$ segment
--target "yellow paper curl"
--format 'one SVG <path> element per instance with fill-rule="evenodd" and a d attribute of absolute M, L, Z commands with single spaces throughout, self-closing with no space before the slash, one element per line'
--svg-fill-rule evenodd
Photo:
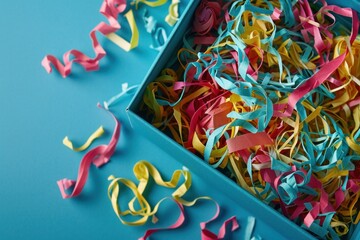
<path fill-rule="evenodd" d="M 102 126 L 100 126 L 95 132 L 91 134 L 91 135 L 83 145 L 79 147 L 74 147 L 72 141 L 66 136 L 63 140 L 63 144 L 72 150 L 76 152 L 82 151 L 88 148 L 94 140 L 102 136 L 104 133 L 105 132 Z"/>
<path fill-rule="evenodd" d="M 130 42 L 127 41 L 115 33 L 111 33 L 105 36 L 108 38 L 108 39 L 126 51 L 129 51 L 134 48 L 138 46 L 139 38 L 139 33 L 134 16 L 132 10 L 130 10 L 124 15 L 128 22 L 131 30 L 132 36 Z"/>
<path fill-rule="evenodd" d="M 133 171 L 135 176 L 139 182 L 137 185 L 133 182 L 124 178 L 115 178 L 113 175 L 109 176 L 110 184 L 108 188 L 108 196 L 111 202 L 114 211 L 122 223 L 126 225 L 136 226 L 143 225 L 148 219 L 156 214 L 160 205 L 166 198 L 166 197 L 160 200 L 152 207 L 143 195 L 149 183 L 150 177 L 154 180 L 157 185 L 169 188 L 175 189 L 171 197 L 185 206 L 193 206 L 198 200 L 203 199 L 211 200 L 211 198 L 204 196 L 191 201 L 188 201 L 182 198 L 184 196 L 191 186 L 191 174 L 187 169 L 175 170 L 170 180 L 168 181 L 164 181 L 160 173 L 153 165 L 146 161 L 140 161 L 134 166 Z M 128 209 L 122 210 L 118 204 L 118 200 L 120 196 L 120 183 L 130 189 L 135 196 L 128 202 Z M 127 221 L 122 218 L 127 215 L 139 216 L 139 219 L 132 221 Z M 183 183 L 179 184 L 181 179 L 183 179 Z"/>

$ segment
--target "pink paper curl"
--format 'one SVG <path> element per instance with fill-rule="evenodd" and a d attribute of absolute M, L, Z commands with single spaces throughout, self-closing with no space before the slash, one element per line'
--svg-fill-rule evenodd
<path fill-rule="evenodd" d="M 96 36 L 97 31 L 105 35 L 116 32 L 121 27 L 118 21 L 118 14 L 122 13 L 126 8 L 126 0 L 104 0 L 99 12 L 104 15 L 108 20 L 110 25 L 106 24 L 105 22 L 101 22 L 95 27 L 90 31 L 90 36 L 95 54 L 95 58 L 90 58 L 83 53 L 77 50 L 71 50 L 67 52 L 63 55 L 63 60 L 64 64 L 58 59 L 52 55 L 48 55 L 44 57 L 41 63 L 48 73 L 52 72 L 52 64 L 55 68 L 64 78 L 68 76 L 71 72 L 72 63 L 74 62 L 79 64 L 84 67 L 85 71 L 94 71 L 99 69 L 99 62 L 106 54 L 106 52 L 100 44 Z"/>
<path fill-rule="evenodd" d="M 78 196 L 82 191 L 86 182 L 89 172 L 90 167 L 92 163 L 97 167 L 100 167 L 108 162 L 115 151 L 117 143 L 119 139 L 120 135 L 120 126 L 121 126 L 119 122 L 113 114 L 109 112 L 112 116 L 115 121 L 115 126 L 113 134 L 108 145 L 101 145 L 94 148 L 87 152 L 81 161 L 78 172 L 78 176 L 76 181 L 67 179 L 62 179 L 57 181 L 61 194 L 63 198 L 70 198 Z M 66 190 L 74 186 L 71 194 L 67 194 Z M 99 105 L 98 103 L 98 107 L 102 107 Z"/>

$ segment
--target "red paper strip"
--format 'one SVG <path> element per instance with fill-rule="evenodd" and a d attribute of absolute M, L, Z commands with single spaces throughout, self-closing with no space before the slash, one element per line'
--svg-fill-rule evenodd
<path fill-rule="evenodd" d="M 230 110 L 233 108 L 233 104 L 229 102 L 226 102 L 222 104 L 217 108 L 212 111 L 211 111 L 210 115 L 212 115 L 211 123 L 210 123 L 209 127 L 215 129 L 219 127 L 227 124 L 231 122 L 231 119 L 227 117 L 227 114 L 232 111 Z"/>
<path fill-rule="evenodd" d="M 91 71 L 98 70 L 99 66 L 99 60 L 103 58 L 106 54 L 105 50 L 101 46 L 96 36 L 96 32 L 98 31 L 104 35 L 110 34 L 115 32 L 120 29 L 120 25 L 118 22 L 118 14 L 123 12 L 126 8 L 126 0 L 104 0 L 99 12 L 102 13 L 108 20 L 110 25 L 103 22 L 99 23 L 90 33 L 90 36 L 95 54 L 95 58 L 90 58 L 83 53 L 77 50 L 71 50 L 65 53 L 63 57 L 64 64 L 54 56 L 50 55 L 45 56 L 41 63 L 49 74 L 52 70 L 51 63 L 55 68 L 64 78 L 71 73 L 71 67 L 73 62 L 79 63 L 80 65 L 84 67 L 86 71 Z M 74 57 L 71 60 L 71 54 Z"/>
<path fill-rule="evenodd" d="M 237 152 L 237 151 L 256 146 L 261 145 L 273 145 L 273 140 L 264 132 L 260 132 L 258 133 L 249 133 L 238 136 L 235 137 L 227 140 L 227 144 L 229 152 L 230 153 Z"/>
<path fill-rule="evenodd" d="M 296 104 L 303 96 L 319 86 L 321 84 L 327 79 L 328 79 L 333 72 L 343 63 L 346 56 L 346 52 L 338 57 L 325 64 L 322 68 L 308 79 L 305 83 L 301 85 L 291 93 L 288 99 L 288 106 L 285 113 L 286 116 L 290 116 Z"/>
<path fill-rule="evenodd" d="M 154 233 L 161 230 L 168 230 L 175 229 L 179 227 L 183 224 L 185 220 L 184 207 L 182 204 L 175 200 L 174 201 L 178 206 L 180 210 L 180 214 L 178 218 L 175 223 L 168 227 L 164 228 L 160 228 L 148 229 L 145 233 L 142 237 L 138 239 L 140 240 L 145 240 L 149 237 Z"/>
<path fill-rule="evenodd" d="M 226 220 L 221 227 L 219 231 L 219 234 L 217 235 L 205 228 L 201 230 L 201 239 L 204 240 L 220 240 L 224 238 L 226 234 L 227 225 L 232 224 L 231 232 L 232 231 L 234 231 L 239 228 L 239 225 L 235 216 L 232 216 L 232 217 Z"/>
<path fill-rule="evenodd" d="M 76 181 L 67 179 L 62 179 L 56 182 L 58 185 L 63 198 L 70 198 L 78 196 L 81 192 L 86 182 L 91 164 L 92 162 L 97 168 L 107 163 L 114 152 L 120 135 L 120 124 L 114 115 L 110 112 L 109 112 L 112 116 L 116 123 L 112 137 L 108 145 L 101 145 L 94 148 L 87 152 L 81 161 L 78 172 L 78 176 Z M 71 194 L 67 194 L 66 190 L 73 186 L 75 186 Z M 98 107 L 102 107 L 99 104 Z"/>

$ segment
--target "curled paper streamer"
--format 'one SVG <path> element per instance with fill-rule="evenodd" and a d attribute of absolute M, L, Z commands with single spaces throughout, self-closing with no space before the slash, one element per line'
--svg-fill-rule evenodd
<path fill-rule="evenodd" d="M 227 226 L 231 224 L 232 225 L 231 229 L 231 233 L 239 228 L 239 225 L 235 216 L 229 218 L 229 219 L 225 220 L 221 227 L 220 227 L 218 235 L 215 234 L 206 228 L 206 224 L 216 219 L 220 212 L 220 208 L 216 201 L 215 203 L 217 207 L 217 210 L 213 218 L 209 221 L 200 223 L 201 231 L 201 240 L 220 240 L 224 239 L 225 236 L 227 231 Z M 175 200 L 174 201 L 178 206 L 180 210 L 180 214 L 178 218 L 175 223 L 170 226 L 166 228 L 158 228 L 148 229 L 145 233 L 139 240 L 144 240 L 151 236 L 154 233 L 158 231 L 165 230 L 169 230 L 179 228 L 185 221 L 186 220 L 185 215 L 185 210 L 183 205 L 179 202 Z M 203 198 L 199 198 L 194 200 L 195 203 L 198 199 L 205 199 Z"/>
<path fill-rule="evenodd" d="M 174 26 L 177 21 L 178 21 L 179 17 L 178 6 L 180 2 L 180 0 L 172 0 L 171 4 L 169 6 L 168 14 L 165 18 L 165 22 L 167 22 L 170 26 Z M 166 4 L 168 0 L 156 0 L 152 1 L 142 0 L 135 0 L 130 4 L 136 6 L 136 10 L 138 8 L 138 4 L 141 3 L 151 7 L 158 7 L 163 5 Z"/>
<path fill-rule="evenodd" d="M 210 1 L 204 0 L 206 1 L 201 1 L 199 6 L 196 11 L 194 17 L 193 26 L 193 30 L 196 34 L 194 39 L 194 43 L 199 44 L 212 44 L 216 38 L 214 33 L 219 26 L 220 22 L 220 16 L 222 11 L 220 3 L 217 1 Z"/>
<path fill-rule="evenodd" d="M 193 30 L 201 35 L 205 35 L 211 31 L 209 30 L 216 29 L 218 25 L 219 24 L 218 19 L 220 16 L 221 10 L 221 6 L 219 2 L 215 1 L 202 1 L 197 9 L 195 13 L 195 18 L 193 24 Z"/>
<path fill-rule="evenodd" d="M 183 47 L 175 55 L 179 62 L 165 68 L 155 80 L 148 85 L 144 92 L 142 112 L 144 118 L 169 135 L 185 148 L 201 157 L 214 168 L 218 168 L 249 192 L 321 239 L 329 238 L 336 239 L 347 235 L 352 227 L 360 221 L 359 205 L 360 189 L 360 163 L 360 87 L 360 54 L 359 21 L 356 11 L 328 4 L 324 1 L 255 1 L 235 1 L 230 5 L 203 1 L 197 10 L 192 32 L 185 35 Z M 347 19 L 350 26 L 344 26 L 342 17 Z"/>
<path fill-rule="evenodd" d="M 187 191 L 191 185 L 191 176 L 189 171 L 183 170 L 176 170 L 169 181 L 164 181 L 156 168 L 146 161 L 140 161 L 133 167 L 134 174 L 139 181 L 138 185 L 127 179 L 121 178 L 116 178 L 113 176 L 108 177 L 111 182 L 108 189 L 108 196 L 111 201 L 113 209 L 121 222 L 127 225 L 141 225 L 145 223 L 149 217 L 155 214 L 159 206 L 164 199 L 160 200 L 152 209 L 143 194 L 148 184 L 150 176 L 154 179 L 155 183 L 161 186 L 169 188 L 176 188 L 172 195 L 174 199 L 183 202 L 181 198 Z M 134 193 L 134 198 L 128 203 L 129 210 L 122 211 L 118 204 L 120 184 L 121 183 L 130 189 Z M 123 216 L 129 215 L 128 214 L 140 216 L 142 218 L 130 222 L 123 219 Z M 177 187 L 182 175 L 184 179 L 184 183 Z M 142 209 L 136 210 L 135 204 L 136 200 Z"/>
<path fill-rule="evenodd" d="M 190 188 L 191 184 L 191 174 L 187 169 L 175 170 L 170 180 L 165 182 L 158 171 L 153 165 L 146 161 L 140 161 L 135 164 L 133 171 L 136 178 L 139 182 L 137 185 L 133 182 L 124 178 L 116 178 L 112 175 L 108 177 L 111 182 L 108 189 L 108 196 L 111 202 L 114 211 L 122 223 L 126 225 L 135 226 L 142 225 L 146 223 L 149 217 L 154 217 L 159 208 L 159 207 L 164 200 L 169 199 L 169 197 L 166 197 L 160 200 L 152 207 L 143 194 L 145 193 L 150 177 L 152 177 L 156 184 L 168 188 L 175 188 L 171 198 L 173 199 L 180 209 L 180 214 L 175 223 L 166 228 L 158 228 L 150 229 L 145 232 L 144 236 L 138 239 L 147 239 L 152 234 L 158 231 L 173 229 L 180 227 L 185 222 L 184 205 L 189 207 L 195 205 L 198 200 L 212 200 L 216 205 L 216 213 L 209 221 L 201 223 L 202 238 L 203 240 L 216 239 L 223 239 L 226 233 L 226 226 L 231 223 L 233 226 L 231 231 L 235 231 L 239 227 L 236 218 L 232 217 L 225 221 L 223 225 L 220 229 L 218 236 L 206 229 L 206 224 L 214 220 L 218 217 L 220 211 L 220 207 L 215 201 L 208 197 L 198 197 L 192 201 L 188 201 L 182 198 Z M 127 210 L 122 210 L 118 203 L 118 200 L 120 196 L 120 184 L 125 186 L 131 190 L 135 197 L 129 201 Z M 129 214 L 133 216 L 138 216 L 139 218 L 132 221 L 126 221 L 123 217 Z M 183 176 L 184 182 L 179 185 L 181 176 Z"/>
<path fill-rule="evenodd" d="M 250 216 L 247 219 L 247 224 L 245 230 L 245 240 L 249 239 L 250 240 L 260 240 L 263 238 L 257 235 L 255 237 L 253 234 L 255 226 L 256 219 L 254 217 Z"/>
<path fill-rule="evenodd" d="M 71 72 L 72 63 L 74 62 L 80 64 L 87 71 L 99 70 L 99 62 L 106 54 L 106 52 L 100 44 L 96 36 L 96 32 L 99 32 L 107 37 L 116 44 L 127 52 L 138 45 L 138 32 L 132 11 L 127 12 L 125 16 L 129 23 L 132 34 L 131 42 L 128 42 L 116 34 L 114 33 L 121 28 L 118 22 L 118 15 L 126 10 L 126 0 L 104 0 L 104 1 L 99 11 L 109 20 L 109 25 L 103 22 L 100 23 L 91 30 L 90 36 L 95 54 L 95 58 L 90 58 L 83 53 L 77 50 L 70 50 L 63 55 L 63 63 L 54 56 L 50 55 L 45 56 L 42 61 L 42 65 L 49 74 L 52 70 L 52 65 L 65 79 Z"/>
<path fill-rule="evenodd" d="M 171 26 L 174 26 L 178 20 L 179 19 L 178 6 L 180 2 L 180 0 L 172 0 L 172 1 L 169 7 L 169 14 L 165 17 L 165 21 Z"/>
<path fill-rule="evenodd" d="M 111 105 L 116 103 L 119 99 L 127 94 L 132 94 L 137 89 L 137 85 L 128 87 L 128 83 L 122 83 L 122 92 L 117 95 L 113 97 L 109 100 L 104 102 L 104 107 L 107 112 L 109 112 L 115 121 L 115 125 L 114 129 L 113 134 L 108 145 L 101 145 L 96 147 L 92 149 L 84 155 L 83 159 L 81 160 L 78 172 L 78 177 L 76 181 L 67 179 L 66 178 L 58 181 L 57 183 L 63 198 L 70 198 L 78 196 L 81 192 L 86 182 L 91 164 L 93 164 L 97 167 L 100 167 L 108 162 L 115 151 L 117 143 L 119 139 L 120 135 L 120 123 L 112 113 L 108 109 Z M 97 131 L 93 133 L 84 145 L 78 148 L 74 148 L 71 141 L 70 142 L 66 136 L 64 140 L 64 144 L 68 147 L 76 151 L 86 149 L 91 143 L 94 139 L 102 135 L 104 131 L 101 126 Z M 67 194 L 66 190 L 72 187 L 74 187 L 71 194 Z M 100 104 L 96 105 L 100 108 L 102 108 Z"/>
<path fill-rule="evenodd" d="M 118 94 L 112 97 L 107 101 L 103 101 L 105 102 L 103 104 L 105 109 L 107 110 L 113 105 L 117 103 L 121 98 L 122 97 L 127 94 L 131 94 L 130 95 L 134 94 L 137 89 L 138 89 L 138 85 L 135 85 L 128 87 L 128 83 L 123 83 L 122 86 L 122 91 Z"/>
<path fill-rule="evenodd" d="M 206 225 L 217 218 L 220 213 L 220 207 L 217 202 L 214 201 L 214 202 L 216 206 L 216 212 L 214 216 L 208 221 L 200 223 L 201 231 L 201 239 L 204 240 L 219 240 L 224 239 L 224 238 L 226 234 L 226 230 L 229 225 L 231 225 L 231 233 L 239 228 L 239 225 L 235 216 L 233 216 L 226 220 L 224 222 L 220 228 L 218 233 L 217 235 L 206 228 Z"/>
<path fill-rule="evenodd" d="M 139 240 L 145 240 L 151 236 L 152 234 L 162 230 L 169 230 L 179 228 L 185 221 L 185 213 L 184 206 L 175 200 L 174 201 L 177 205 L 180 211 L 180 214 L 178 218 L 175 223 L 166 228 L 158 228 L 148 229 L 145 233 Z"/>
<path fill-rule="evenodd" d="M 94 140 L 102 136 L 104 133 L 105 132 L 102 126 L 100 126 L 87 140 L 82 146 L 78 147 L 74 147 L 73 144 L 67 136 L 63 139 L 63 144 L 72 150 L 76 152 L 83 151 L 87 149 L 91 144 Z"/>
<path fill-rule="evenodd" d="M 134 0 L 131 4 L 136 6 L 136 8 L 138 8 L 138 4 L 141 3 L 142 3 L 151 7 L 157 7 L 163 5 L 167 3 L 167 0 L 155 0 L 151 1 L 145 0 Z"/>
<path fill-rule="evenodd" d="M 134 48 L 138 46 L 139 38 L 139 34 L 138 30 L 132 10 L 129 10 L 124 16 L 128 21 L 132 35 L 129 43 L 128 41 L 127 41 L 118 35 L 114 32 L 108 34 L 104 36 L 107 37 L 107 38 L 118 46 L 126 51 L 129 51 Z"/>
<path fill-rule="evenodd" d="M 115 122 L 115 126 L 113 134 L 108 145 L 100 145 L 92 149 L 86 153 L 80 163 L 77 180 L 70 180 L 66 178 L 59 180 L 57 183 L 59 187 L 61 194 L 63 198 L 70 198 L 78 196 L 81 192 L 86 182 L 89 173 L 90 165 L 93 164 L 97 167 L 100 167 L 108 162 L 115 151 L 116 146 L 119 139 L 120 133 L 120 124 L 116 118 L 112 113 L 108 111 L 112 116 Z M 68 189 L 73 187 L 71 194 L 66 193 L 67 188 Z M 102 107 L 99 104 L 98 107 Z"/>
<path fill-rule="evenodd" d="M 148 12 L 146 9 L 144 12 L 143 19 L 145 26 L 146 31 L 151 34 L 152 38 L 153 44 L 150 45 L 150 48 L 160 51 L 163 47 L 167 40 L 167 36 L 166 32 L 164 28 L 157 25 L 157 21 L 152 16 L 148 16 Z"/>

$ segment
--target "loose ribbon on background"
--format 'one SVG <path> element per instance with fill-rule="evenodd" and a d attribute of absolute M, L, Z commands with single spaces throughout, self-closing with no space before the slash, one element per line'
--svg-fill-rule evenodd
<path fill-rule="evenodd" d="M 113 134 L 108 145 L 100 145 L 92 149 L 86 153 L 80 163 L 77 180 L 76 181 L 67 179 L 67 178 L 59 180 L 57 183 L 63 198 L 70 198 L 78 196 L 81 192 L 86 182 L 91 164 L 93 164 L 97 167 L 100 167 L 108 162 L 113 154 L 115 150 L 120 134 L 120 124 L 114 115 L 110 112 L 109 112 L 112 116 L 115 122 L 115 126 Z M 66 193 L 67 189 L 71 188 L 72 187 L 74 188 L 70 194 Z M 98 107 L 102 107 L 99 104 Z"/>
<path fill-rule="evenodd" d="M 121 92 L 120 92 L 116 95 L 112 97 L 107 101 L 104 101 L 104 108 L 107 110 L 113 105 L 117 103 L 123 96 L 128 95 L 133 95 L 136 91 L 138 89 L 138 85 L 134 85 L 129 87 L 128 84 L 129 83 L 123 83 Z"/>
<path fill-rule="evenodd" d="M 88 139 L 82 146 L 78 147 L 74 147 L 72 141 L 66 136 L 63 140 L 63 144 L 72 150 L 77 152 L 82 151 L 83 151 L 89 147 L 94 140 L 102 136 L 104 133 L 105 132 L 102 126 L 100 126 Z"/>
<path fill-rule="evenodd" d="M 87 71 L 99 70 L 99 62 L 106 54 L 106 52 L 100 44 L 96 36 L 96 32 L 99 32 L 108 38 L 127 52 L 138 45 L 138 40 L 139 36 L 132 10 L 129 10 L 125 15 L 125 17 L 128 21 L 132 34 L 130 42 L 128 42 L 116 34 L 115 32 L 120 29 L 120 25 L 118 22 L 118 15 L 124 12 L 127 6 L 126 0 L 104 0 L 100 9 L 100 13 L 104 15 L 109 22 L 109 25 L 103 22 L 99 23 L 90 33 L 90 36 L 95 54 L 95 58 L 90 58 L 83 53 L 77 50 L 70 50 L 63 55 L 63 63 L 54 56 L 50 55 L 45 56 L 41 63 L 49 74 L 52 70 L 52 65 L 65 79 L 71 72 L 72 63 L 74 62 L 80 64 Z"/>
<path fill-rule="evenodd" d="M 111 138 L 109 144 L 105 145 L 101 145 L 94 148 L 87 152 L 82 159 L 79 167 L 77 180 L 62 179 L 57 182 L 58 185 L 63 198 L 70 198 L 78 196 L 81 192 L 85 185 L 89 172 L 91 164 L 93 164 L 98 167 L 100 167 L 108 162 L 115 151 L 118 140 L 119 142 L 120 132 L 120 123 L 109 109 L 112 105 L 119 101 L 119 99 L 127 94 L 133 94 L 136 89 L 137 89 L 137 85 L 128 87 L 128 83 L 123 83 L 121 92 L 109 100 L 104 102 L 104 110 L 111 114 L 115 122 L 115 125 L 112 137 Z M 66 136 L 63 141 L 64 145 L 75 151 L 82 151 L 88 148 L 92 142 L 92 141 L 101 136 L 105 132 L 102 126 L 92 134 L 85 143 L 85 144 L 77 148 L 73 147 L 72 143 Z M 71 194 L 66 193 L 66 190 L 73 187 Z M 98 104 L 98 108 L 102 108 L 100 104 Z"/>
<path fill-rule="evenodd" d="M 174 26 L 179 19 L 178 6 L 180 2 L 180 0 L 172 0 L 172 1 L 169 7 L 169 14 L 165 17 L 165 21 L 171 26 Z"/>
<path fill-rule="evenodd" d="M 167 22 L 170 26 L 174 26 L 177 21 L 178 21 L 179 17 L 179 13 L 178 6 L 180 2 L 180 0 L 172 0 L 171 4 L 169 5 L 168 14 L 165 18 L 165 22 Z M 163 5 L 167 3 L 168 0 L 157 0 L 153 1 L 141 0 L 135 0 L 130 4 L 135 5 L 136 9 L 138 9 L 139 2 L 140 3 L 142 3 L 150 7 L 158 7 Z"/>
<path fill-rule="evenodd" d="M 113 209 L 121 222 L 126 225 L 135 226 L 142 225 L 146 223 L 149 217 L 154 217 L 162 202 L 168 199 L 173 199 L 177 205 L 181 213 L 175 223 L 166 228 L 156 228 L 147 230 L 145 234 L 139 239 L 147 239 L 152 234 L 160 230 L 174 229 L 179 227 L 185 222 L 184 205 L 189 207 L 195 205 L 198 200 L 210 200 L 214 202 L 216 206 L 216 214 L 208 221 L 200 224 L 202 233 L 201 234 L 203 240 L 216 239 L 223 239 L 226 233 L 226 226 L 232 222 L 232 227 L 231 231 L 235 231 L 239 226 L 235 217 L 232 217 L 225 221 L 223 225 L 220 229 L 218 236 L 206 229 L 206 224 L 216 219 L 220 212 L 220 208 L 218 204 L 209 197 L 199 197 L 190 202 L 182 198 L 189 189 L 192 183 L 191 180 L 191 174 L 187 169 L 179 170 L 175 170 L 170 180 L 165 182 L 158 171 L 153 165 L 146 161 L 140 161 L 135 164 L 133 171 L 136 178 L 140 183 L 136 184 L 130 180 L 123 178 L 116 178 L 112 175 L 108 178 L 111 182 L 108 189 L 108 196 L 111 202 Z M 171 198 L 167 197 L 160 200 L 152 207 L 145 197 L 144 194 L 151 176 L 157 185 L 175 189 L 171 195 Z M 127 210 L 122 210 L 118 203 L 120 195 L 120 184 L 129 188 L 134 195 L 134 198 L 129 201 Z M 124 216 L 129 215 L 138 216 L 138 219 L 130 221 L 125 220 Z M 181 175 L 184 182 L 180 184 Z M 135 206 L 139 206 L 138 210 Z"/>
<path fill-rule="evenodd" d="M 165 30 L 163 27 L 159 27 L 157 23 L 157 22 L 153 16 L 148 16 L 148 12 L 149 11 L 145 10 L 143 16 L 143 20 L 145 24 L 145 28 L 147 32 L 151 34 L 153 43 L 150 46 L 150 48 L 160 51 L 163 47 L 167 40 L 167 35 Z"/>

